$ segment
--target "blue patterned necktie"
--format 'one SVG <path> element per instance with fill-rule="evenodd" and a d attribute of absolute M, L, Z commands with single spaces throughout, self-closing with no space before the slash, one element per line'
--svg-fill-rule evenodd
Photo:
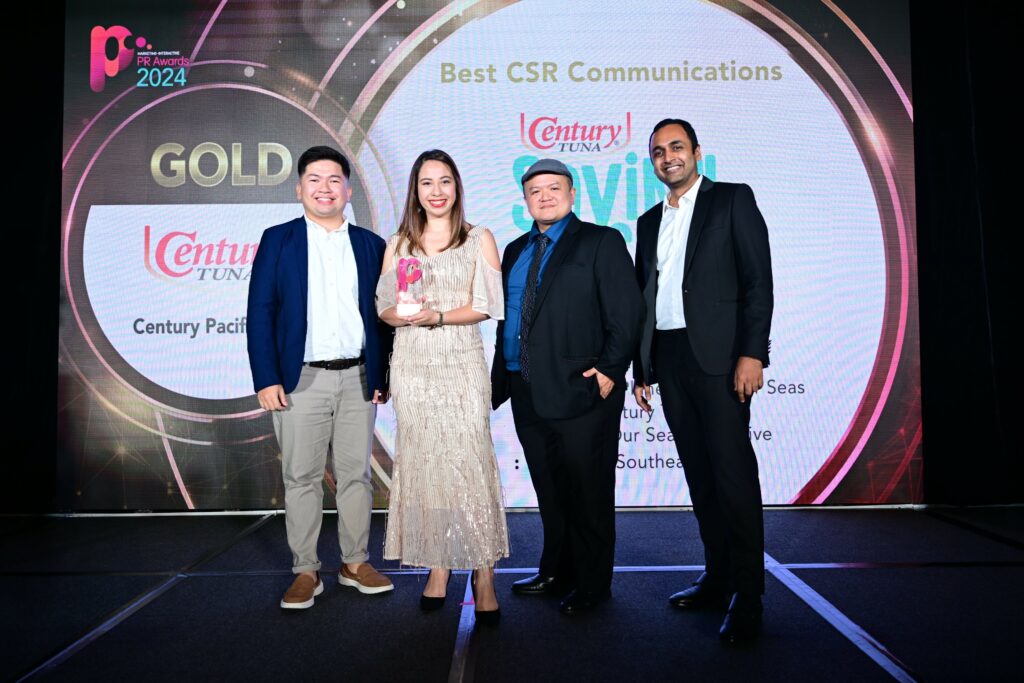
<path fill-rule="evenodd" d="M 529 369 L 528 340 L 531 327 L 540 267 L 547 248 L 552 240 L 542 233 L 536 236 L 531 262 L 527 276 L 526 285 L 521 302 L 520 349 L 520 371 L 524 382 L 530 382 Z"/>

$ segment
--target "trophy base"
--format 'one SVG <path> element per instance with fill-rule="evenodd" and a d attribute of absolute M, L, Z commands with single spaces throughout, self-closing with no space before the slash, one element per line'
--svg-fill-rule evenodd
<path fill-rule="evenodd" d="M 414 315 L 422 310 L 422 305 L 419 303 L 398 303 L 396 307 L 396 312 L 398 316 L 403 317 Z"/>

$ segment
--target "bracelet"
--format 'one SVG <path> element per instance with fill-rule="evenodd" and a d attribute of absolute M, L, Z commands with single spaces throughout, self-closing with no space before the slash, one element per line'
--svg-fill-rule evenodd
<path fill-rule="evenodd" d="M 440 328 L 444 326 L 444 312 L 440 311 L 438 311 L 439 317 L 438 323 L 433 327 Z"/>

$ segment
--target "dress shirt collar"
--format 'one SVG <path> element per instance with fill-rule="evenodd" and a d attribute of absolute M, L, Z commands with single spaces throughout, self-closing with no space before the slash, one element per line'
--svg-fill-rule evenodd
<path fill-rule="evenodd" d="M 697 195 L 703 179 L 703 175 L 698 175 L 696 182 L 684 193 L 680 199 L 685 199 L 689 201 L 691 205 L 695 203 Z M 667 194 L 663 202 L 663 217 L 666 212 L 675 211 L 682 206 L 674 207 L 669 204 L 670 195 Z"/>
<path fill-rule="evenodd" d="M 570 211 L 567 215 L 547 229 L 543 234 L 550 239 L 552 245 L 557 242 L 560 237 L 563 233 L 570 220 L 574 217 L 574 213 Z M 529 234 L 529 244 L 535 243 L 538 235 L 542 234 L 537 226 L 535 221 Z"/>
<path fill-rule="evenodd" d="M 349 223 L 346 218 L 337 230 L 331 231 L 322 225 L 305 216 L 307 228 L 307 234 L 316 238 L 321 238 L 329 236 L 332 232 L 345 233 L 348 231 Z"/>

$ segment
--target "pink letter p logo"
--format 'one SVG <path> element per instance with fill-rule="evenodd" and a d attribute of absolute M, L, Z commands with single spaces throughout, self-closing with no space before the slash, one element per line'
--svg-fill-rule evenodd
<path fill-rule="evenodd" d="M 91 32 L 90 59 L 90 87 L 95 92 L 100 92 L 104 89 L 105 77 L 112 77 L 128 66 L 132 59 L 135 50 L 125 45 L 126 39 L 131 37 L 131 32 L 123 26 L 113 26 L 108 29 L 98 26 L 94 26 Z M 117 42 L 117 57 L 112 60 L 107 57 L 106 49 L 109 39 Z"/>

